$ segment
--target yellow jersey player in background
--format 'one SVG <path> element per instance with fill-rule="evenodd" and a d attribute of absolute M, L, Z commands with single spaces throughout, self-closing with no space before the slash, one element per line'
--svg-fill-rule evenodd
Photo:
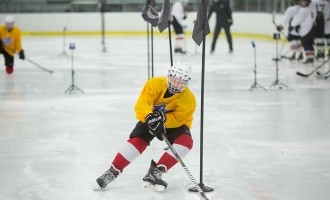
<path fill-rule="evenodd" d="M 181 158 L 188 154 L 192 148 L 193 144 L 193 140 L 190 131 L 196 106 L 196 100 L 194 95 L 188 87 L 188 84 L 191 78 L 191 66 L 183 62 L 179 62 L 170 68 L 167 77 L 158 77 L 149 79 L 144 86 L 135 106 L 136 117 L 138 121 L 121 151 L 118 152 L 113 160 L 110 168 L 101 176 L 96 180 L 98 184 L 99 189 L 103 189 L 111 182 L 135 159 L 141 155 L 155 137 L 162 141 L 163 139 L 161 135 L 163 132 Z M 151 165 L 143 180 L 146 185 L 146 188 L 157 191 L 163 190 L 167 187 L 167 183 L 162 178 L 162 174 L 165 173 L 174 166 L 178 162 L 171 151 L 165 149 L 161 155 L 157 162 L 151 159 Z"/>
<path fill-rule="evenodd" d="M 22 49 L 21 38 L 21 34 L 19 28 L 13 24 L 15 23 L 13 17 L 9 16 L 5 17 L 5 21 L 4 25 L 0 25 L 0 53 L 3 54 L 5 63 L 6 69 L 7 74 L 12 74 L 14 70 L 13 68 L 14 66 L 14 57 L 15 53 L 19 53 L 19 58 L 24 60 L 25 58 L 24 50 Z"/>

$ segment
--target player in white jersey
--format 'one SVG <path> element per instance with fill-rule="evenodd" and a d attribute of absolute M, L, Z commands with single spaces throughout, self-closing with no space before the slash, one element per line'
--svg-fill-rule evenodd
<path fill-rule="evenodd" d="M 329 18 L 330 13 L 329 2 L 328 2 L 324 0 L 312 0 L 312 6 L 314 6 L 317 12 L 316 21 L 316 27 L 314 43 L 316 57 L 319 58 L 325 57 L 325 46 L 326 48 L 324 35 L 325 33 L 325 20 Z"/>
<path fill-rule="evenodd" d="M 174 28 L 175 34 L 176 32 L 175 45 L 175 52 L 178 53 L 186 53 L 185 44 L 185 37 L 184 33 L 185 25 L 184 21 L 186 18 L 187 14 L 185 8 L 186 0 L 178 0 L 173 4 L 171 13 L 173 17 L 173 21 L 172 24 Z"/>
<path fill-rule="evenodd" d="M 300 4 L 301 8 L 300 8 L 298 13 L 297 14 L 293 19 L 291 23 L 291 26 L 299 32 L 304 50 L 305 53 L 303 63 L 313 63 L 315 55 L 314 54 L 314 48 L 313 46 L 314 42 L 314 38 L 316 13 L 316 9 L 313 5 L 310 0 L 300 0 Z"/>
<path fill-rule="evenodd" d="M 299 0 L 293 0 L 292 2 L 291 0 L 291 5 L 287 8 L 284 14 L 284 21 L 283 19 L 282 25 L 277 26 L 277 31 L 281 31 L 285 28 L 289 29 L 288 30 L 288 36 L 287 38 L 290 45 L 290 51 L 287 55 L 281 57 L 287 58 L 291 60 L 296 59 L 302 59 L 303 51 L 303 49 L 301 43 L 301 39 L 300 35 L 297 31 L 296 29 L 291 26 L 291 22 L 295 16 L 296 16 L 300 9 Z"/>

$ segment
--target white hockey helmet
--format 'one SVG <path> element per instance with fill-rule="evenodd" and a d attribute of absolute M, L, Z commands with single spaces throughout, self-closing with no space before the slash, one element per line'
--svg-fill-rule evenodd
<path fill-rule="evenodd" d="M 192 69 L 190 65 L 181 61 L 180 61 L 174 65 L 169 69 L 168 74 L 168 78 L 167 83 L 169 92 L 173 94 L 179 93 L 185 90 L 188 85 L 188 84 L 191 79 L 191 73 Z"/>
<path fill-rule="evenodd" d="M 311 3 L 311 0 L 300 0 L 300 4 L 302 7 L 306 7 L 310 5 L 309 4 Z"/>
<path fill-rule="evenodd" d="M 12 29 L 14 26 L 14 22 L 15 24 L 14 18 L 11 16 L 7 16 L 4 21 L 4 23 L 7 29 Z"/>

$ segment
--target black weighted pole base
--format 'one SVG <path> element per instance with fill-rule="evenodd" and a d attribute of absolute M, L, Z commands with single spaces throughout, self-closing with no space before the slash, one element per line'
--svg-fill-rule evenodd
<path fill-rule="evenodd" d="M 84 91 L 77 87 L 78 86 L 72 85 L 65 91 L 65 93 L 69 93 L 70 95 L 73 91 L 77 90 L 75 91 L 81 91 L 79 92 L 84 93 Z"/>
<path fill-rule="evenodd" d="M 250 87 L 250 91 L 254 89 L 261 88 L 266 91 L 268 89 L 266 89 L 262 86 L 256 82 Z"/>
<path fill-rule="evenodd" d="M 276 81 L 274 83 L 270 85 L 270 88 L 274 88 L 281 89 L 288 88 L 287 85 L 286 85 L 278 80 L 274 80 Z"/>
<path fill-rule="evenodd" d="M 210 192 L 214 191 L 214 189 L 210 187 L 206 186 L 202 183 L 203 184 L 199 183 L 198 185 L 199 185 L 203 192 Z M 192 187 L 192 188 L 187 189 L 191 192 L 199 192 L 196 187 Z"/>

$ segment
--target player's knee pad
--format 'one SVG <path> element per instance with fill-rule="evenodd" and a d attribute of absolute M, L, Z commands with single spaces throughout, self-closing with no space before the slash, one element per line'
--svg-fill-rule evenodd
<path fill-rule="evenodd" d="M 177 138 L 174 140 L 173 146 L 174 144 L 182 146 L 190 150 L 192 149 L 193 145 L 193 140 L 191 136 L 192 135 L 184 134 L 182 135 L 181 135 Z"/>
<path fill-rule="evenodd" d="M 141 138 L 139 137 L 132 137 L 134 138 L 130 138 L 127 142 L 131 144 L 140 154 L 147 148 L 148 144 L 148 143 Z"/>

